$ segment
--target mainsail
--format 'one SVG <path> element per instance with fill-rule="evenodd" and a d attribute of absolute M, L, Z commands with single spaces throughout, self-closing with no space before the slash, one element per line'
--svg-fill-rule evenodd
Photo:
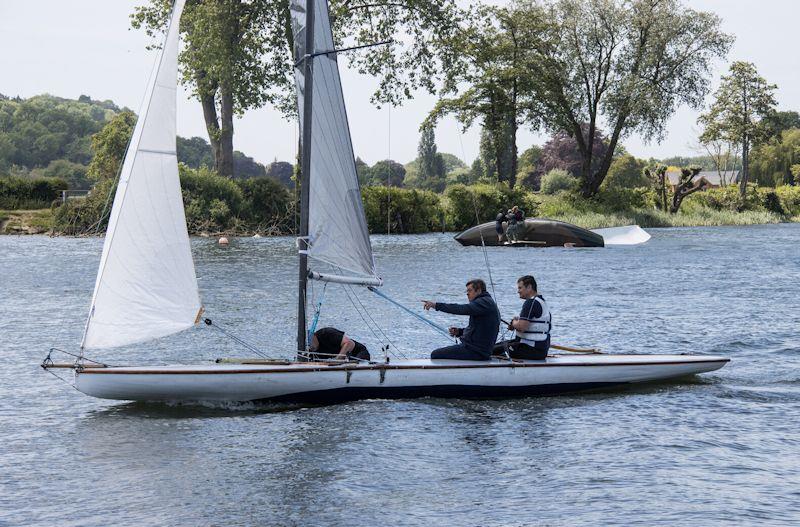
<path fill-rule="evenodd" d="M 294 42 L 295 74 L 299 112 L 300 117 L 304 115 L 304 56 L 327 51 L 313 58 L 313 73 L 311 142 L 302 148 L 310 148 L 310 170 L 306 179 L 309 183 L 309 222 L 307 250 L 310 257 L 356 276 L 376 280 L 374 260 L 361 197 L 341 84 L 326 0 L 314 0 L 314 50 L 305 50 L 306 0 L 291 0 L 290 4 Z M 303 124 L 301 118 L 301 137 Z"/>
<path fill-rule="evenodd" d="M 176 0 L 174 5 L 164 46 L 158 55 L 121 172 L 107 231 L 90 310 L 82 343 L 82 348 L 104 348 L 136 343 L 171 334 L 191 327 L 198 317 L 201 306 L 186 224 L 179 178 L 176 151 L 176 99 L 179 22 L 185 0 Z"/>

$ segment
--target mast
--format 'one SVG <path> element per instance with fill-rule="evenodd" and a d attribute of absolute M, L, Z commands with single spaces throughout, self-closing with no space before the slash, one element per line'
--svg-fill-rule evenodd
<path fill-rule="evenodd" d="M 306 323 L 306 295 L 308 275 L 308 258 L 307 254 L 309 222 L 309 197 L 311 154 L 312 111 L 313 80 L 314 26 L 315 0 L 306 0 L 305 48 L 304 65 L 304 91 L 302 152 L 300 180 L 301 190 L 301 216 L 299 238 L 298 310 L 297 315 L 297 353 L 306 351 L 307 346 Z"/>

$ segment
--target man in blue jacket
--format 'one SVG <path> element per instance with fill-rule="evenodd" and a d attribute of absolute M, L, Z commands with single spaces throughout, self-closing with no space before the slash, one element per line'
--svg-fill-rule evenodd
<path fill-rule="evenodd" d="M 469 304 L 452 304 L 423 300 L 424 310 L 434 309 L 446 313 L 461 315 L 469 315 L 469 322 L 466 328 L 449 327 L 450 335 L 461 338 L 462 343 L 433 350 L 431 359 L 489 360 L 499 331 L 500 317 L 498 309 L 494 301 L 487 291 L 485 281 L 478 279 L 473 279 L 466 283 L 466 294 L 469 300 Z"/>

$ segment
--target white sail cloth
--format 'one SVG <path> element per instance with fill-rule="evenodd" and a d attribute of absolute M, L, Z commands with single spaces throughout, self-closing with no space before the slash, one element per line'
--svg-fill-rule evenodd
<path fill-rule="evenodd" d="M 201 305 L 186 225 L 176 157 L 176 99 L 179 22 L 185 0 L 176 0 L 174 6 L 166 39 L 157 59 L 122 168 L 106 235 L 90 311 L 82 344 L 83 348 L 105 348 L 136 343 L 171 334 L 191 327 L 197 319 Z"/>
<path fill-rule="evenodd" d="M 311 144 L 302 146 L 310 149 L 311 165 L 308 178 L 309 190 L 309 224 L 308 255 L 312 258 L 362 277 L 376 278 L 374 261 L 359 186 L 337 61 L 335 53 L 317 55 L 313 60 L 313 83 L 312 104 L 313 110 Z M 308 53 L 334 50 L 334 45 L 326 0 L 314 0 L 314 50 L 305 50 L 306 0 L 291 0 L 290 4 L 294 42 L 295 74 L 302 138 L 305 82 L 303 57 Z"/>

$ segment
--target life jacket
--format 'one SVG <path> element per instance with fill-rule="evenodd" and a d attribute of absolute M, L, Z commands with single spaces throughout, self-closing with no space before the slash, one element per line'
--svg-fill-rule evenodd
<path fill-rule="evenodd" d="M 524 319 L 529 321 L 528 328 L 524 331 L 517 331 L 517 335 L 520 339 L 521 343 L 533 346 L 537 342 L 545 341 L 549 338 L 552 325 L 552 319 L 551 312 L 542 296 L 537 296 L 532 299 L 534 304 L 538 302 L 541 305 L 542 311 L 541 317 L 533 318 L 533 303 L 529 315 L 532 318 L 524 317 Z"/>

